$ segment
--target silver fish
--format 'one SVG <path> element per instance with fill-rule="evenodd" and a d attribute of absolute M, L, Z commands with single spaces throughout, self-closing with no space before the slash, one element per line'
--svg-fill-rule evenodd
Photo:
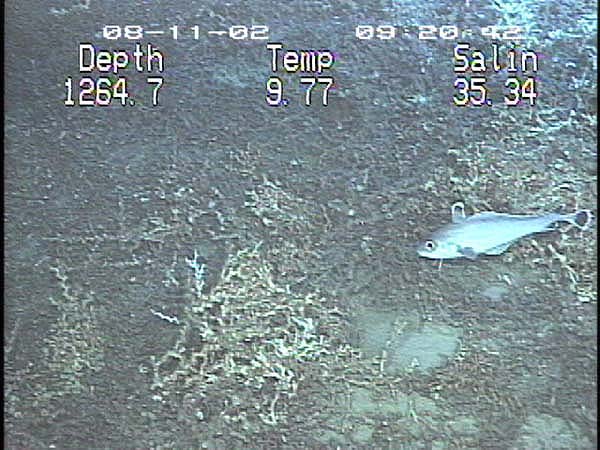
<path fill-rule="evenodd" d="M 521 238 L 528 235 L 552 230 L 555 223 L 560 222 L 567 222 L 583 230 L 588 229 L 593 219 L 592 211 L 582 210 L 569 214 L 552 213 L 541 215 L 514 215 L 492 212 L 482 212 L 466 217 L 463 202 L 458 202 L 452 205 L 452 222 L 433 233 L 430 239 L 419 244 L 417 252 L 420 256 L 433 259 L 448 259 L 464 257 L 474 260 L 479 254 L 492 255 L 498 255 L 507 250 L 512 243 Z"/>

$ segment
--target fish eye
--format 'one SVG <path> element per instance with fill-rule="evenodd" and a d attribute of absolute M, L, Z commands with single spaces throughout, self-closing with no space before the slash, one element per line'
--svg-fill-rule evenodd
<path fill-rule="evenodd" d="M 434 241 L 429 240 L 424 243 L 425 250 L 426 249 L 430 251 L 434 250 L 436 247 L 436 245 Z"/>

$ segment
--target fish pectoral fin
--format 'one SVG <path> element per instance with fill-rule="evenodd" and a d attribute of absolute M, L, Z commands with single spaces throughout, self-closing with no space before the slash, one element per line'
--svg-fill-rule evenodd
<path fill-rule="evenodd" d="M 513 242 L 509 242 L 491 248 L 483 252 L 487 255 L 497 255 L 501 254 L 507 250 Z"/>
<path fill-rule="evenodd" d="M 467 258 L 472 260 L 476 259 L 478 255 L 472 247 L 463 247 L 458 250 L 460 254 Z"/>

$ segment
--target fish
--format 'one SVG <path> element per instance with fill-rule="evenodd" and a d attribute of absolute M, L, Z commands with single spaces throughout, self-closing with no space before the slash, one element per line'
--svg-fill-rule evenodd
<path fill-rule="evenodd" d="M 583 209 L 569 214 L 551 213 L 539 215 L 516 215 L 487 211 L 466 217 L 463 202 L 457 202 L 451 206 L 452 222 L 433 233 L 430 238 L 418 244 L 417 251 L 419 256 L 432 259 L 447 259 L 462 258 L 475 259 L 480 255 L 499 255 L 503 253 L 516 241 L 528 235 L 550 231 L 555 229 L 554 225 L 559 222 L 567 222 L 582 230 L 588 230 L 594 218 L 591 210 Z"/>

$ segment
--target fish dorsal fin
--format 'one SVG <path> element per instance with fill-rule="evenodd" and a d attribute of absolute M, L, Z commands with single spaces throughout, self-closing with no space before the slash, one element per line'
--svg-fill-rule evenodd
<path fill-rule="evenodd" d="M 455 223 L 463 222 L 466 218 L 464 210 L 464 203 L 462 202 L 455 202 L 451 207 L 452 218 L 452 222 Z"/>
<path fill-rule="evenodd" d="M 484 212 L 479 212 L 473 215 L 468 217 L 467 219 L 484 219 L 497 218 L 505 216 L 507 216 L 507 214 L 502 213 L 498 213 L 490 211 L 482 211 Z"/>

